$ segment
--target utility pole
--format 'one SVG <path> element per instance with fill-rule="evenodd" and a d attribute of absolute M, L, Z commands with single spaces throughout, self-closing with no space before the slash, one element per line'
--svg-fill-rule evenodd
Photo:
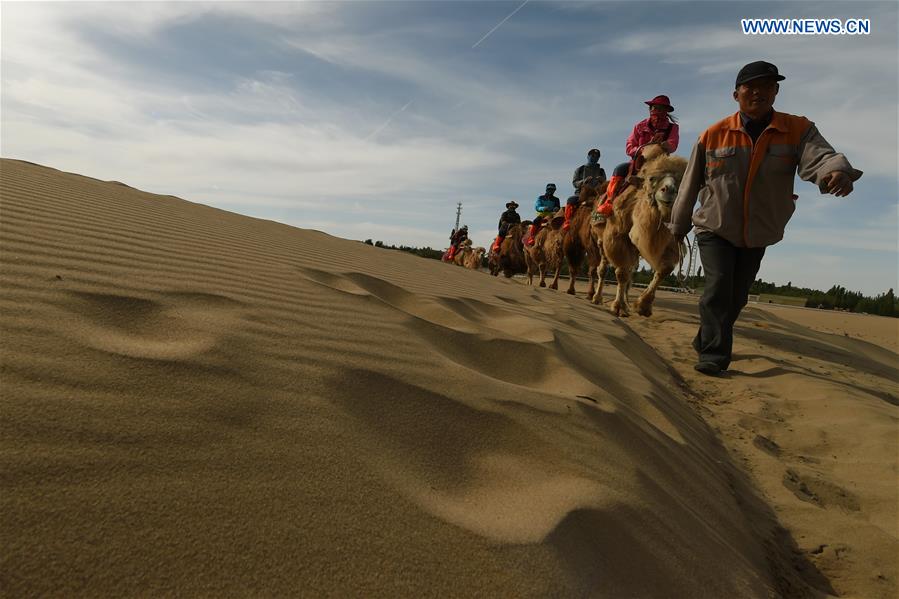
<path fill-rule="evenodd" d="M 457 204 L 457 208 L 455 226 L 454 231 L 458 231 L 460 224 L 460 220 L 462 209 L 462 204 L 463 203 L 459 202 Z"/>

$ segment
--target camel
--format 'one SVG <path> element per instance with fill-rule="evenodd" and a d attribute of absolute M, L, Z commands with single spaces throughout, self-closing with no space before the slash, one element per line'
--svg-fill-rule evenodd
<path fill-rule="evenodd" d="M 487 265 L 490 275 L 494 276 L 498 276 L 500 269 L 500 251 L 493 251 L 492 248 L 488 256 L 488 261 Z"/>
<path fill-rule="evenodd" d="M 558 288 L 558 281 L 560 276 L 563 256 L 562 247 L 565 233 L 562 229 L 563 217 L 555 216 L 535 236 L 534 245 L 524 247 L 524 255 L 527 268 L 528 285 L 533 285 L 534 274 L 539 274 L 539 287 L 546 287 L 545 279 L 548 270 L 554 270 L 555 274 L 549 288 L 554 290 Z"/>
<path fill-rule="evenodd" d="M 460 245 L 455 255 L 452 260 L 452 263 L 458 266 L 466 266 L 471 259 L 474 253 L 472 247 L 472 241 L 469 239 L 465 239 Z"/>
<path fill-rule="evenodd" d="M 473 270 L 477 270 L 480 268 L 482 259 L 486 251 L 484 247 L 480 247 L 469 248 L 469 250 L 463 258 L 463 267 Z"/>
<path fill-rule="evenodd" d="M 523 273 L 527 272 L 527 265 L 525 261 L 522 239 L 531 223 L 531 221 L 526 220 L 518 224 L 510 227 L 501 245 L 498 253 L 494 253 L 491 258 L 493 261 L 491 268 L 495 268 L 495 274 L 498 274 L 501 270 L 506 278 L 510 278 L 515 274 Z"/>
<path fill-rule="evenodd" d="M 634 307 L 641 316 L 650 316 L 656 290 L 662 279 L 671 273 L 679 262 L 682 251 L 665 225 L 669 221 L 671 207 L 676 197 L 687 163 L 684 158 L 667 154 L 655 144 L 644 149 L 645 162 L 637 176 L 631 178 L 629 186 L 615 199 L 613 215 L 603 224 L 593 224 L 594 234 L 603 258 L 597 270 L 600 277 L 600 283 L 592 302 L 601 305 L 602 281 L 606 258 L 614 267 L 617 283 L 616 296 L 609 309 L 617 316 L 629 316 L 627 298 L 633 274 L 641 255 L 655 272 L 651 283 L 635 302 Z"/>
<path fill-rule="evenodd" d="M 569 228 L 563 240 L 563 251 L 569 267 L 569 283 L 568 294 L 575 295 L 575 280 L 581 268 L 582 261 L 586 258 L 588 263 L 588 271 L 590 279 L 586 297 L 590 299 L 594 297 L 597 269 L 601 261 L 601 246 L 597 241 L 591 221 L 596 201 L 605 192 L 608 185 L 608 181 L 603 181 L 596 186 L 582 185 L 579 196 L 578 207 L 571 219 Z"/>

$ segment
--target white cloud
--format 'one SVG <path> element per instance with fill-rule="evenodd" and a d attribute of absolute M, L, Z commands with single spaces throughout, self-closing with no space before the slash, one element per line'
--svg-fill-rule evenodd
<path fill-rule="evenodd" d="M 446 187 L 442 182 L 506 163 L 510 158 L 469 144 L 425 135 L 382 143 L 344 125 L 340 107 L 325 109 L 309 104 L 289 84 L 291 75 L 275 71 L 260 72 L 254 79 L 235 79 L 231 90 L 225 94 L 185 93 L 148 83 L 144 86 L 124 85 L 104 65 L 115 58 L 98 55 L 67 27 L 73 13 L 40 7 L 14 12 L 15 26 L 4 30 L 4 62 L 19 67 L 3 81 L 3 154 L 103 178 L 120 179 L 147 190 L 186 195 L 202 191 L 202 201 L 231 203 L 238 196 L 245 203 L 284 205 L 296 197 L 333 198 L 344 197 L 393 198 L 398 194 L 413 195 Z M 189 5 L 173 6 L 105 7 L 91 6 L 78 15 L 109 21 L 124 17 L 117 27 L 134 34 L 149 34 L 163 24 L 208 10 L 258 14 L 244 5 Z M 285 9 L 262 8 L 261 15 L 279 19 Z"/>
<path fill-rule="evenodd" d="M 589 53 L 628 53 L 652 57 L 666 64 L 690 67 L 704 85 L 710 85 L 716 78 L 721 80 L 721 91 L 695 105 L 696 96 L 680 103 L 679 113 L 685 122 L 712 124 L 711 114 L 723 116 L 736 110 L 736 105 L 730 97 L 732 81 L 740 67 L 752 60 L 762 58 L 776 63 L 787 79 L 782 83 L 777 102 L 778 109 L 807 116 L 814 121 L 830 143 L 869 175 L 896 177 L 899 152 L 895 133 L 898 127 L 895 97 L 895 73 L 897 62 L 897 37 L 894 29 L 875 36 L 760 36 L 742 35 L 739 31 L 739 19 L 735 17 L 732 26 L 717 24 L 657 29 L 637 28 L 588 48 Z M 784 10 L 791 16 L 800 16 L 794 2 Z M 882 23 L 895 19 L 895 12 L 884 11 Z M 833 16 L 834 10 L 828 10 L 827 18 Z M 891 76 L 885 76 L 885 70 L 892 70 Z M 843 6 L 840 12 L 853 11 Z"/>

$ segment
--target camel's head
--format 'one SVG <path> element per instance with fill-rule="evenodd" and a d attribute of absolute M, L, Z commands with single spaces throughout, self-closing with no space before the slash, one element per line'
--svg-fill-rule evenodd
<path fill-rule="evenodd" d="M 659 207 L 666 206 L 670 208 L 676 198 L 679 187 L 680 177 L 673 173 L 666 172 L 658 175 L 651 175 L 647 181 L 653 191 L 651 197 Z"/>
<path fill-rule="evenodd" d="M 671 208 L 677 196 L 680 184 L 687 165 L 686 160 L 680 157 L 668 155 L 662 155 L 646 163 L 640 172 L 640 176 L 633 182 L 642 185 L 643 196 L 658 210 L 666 221 L 670 215 Z"/>

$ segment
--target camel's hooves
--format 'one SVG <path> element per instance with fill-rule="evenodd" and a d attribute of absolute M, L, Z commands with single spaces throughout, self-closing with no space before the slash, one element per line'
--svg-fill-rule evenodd
<path fill-rule="evenodd" d="M 546 287 L 546 285 L 544 281 L 542 281 L 539 283 L 539 287 L 544 288 L 542 287 Z"/>
<path fill-rule="evenodd" d="M 652 304 L 648 303 L 634 302 L 634 308 L 638 314 L 645 317 L 650 317 L 652 314 Z"/>
<path fill-rule="evenodd" d="M 550 286 L 549 284 L 549 288 L 553 290 L 557 290 L 558 288 L 559 287 L 555 284 L 551 284 Z"/>
<path fill-rule="evenodd" d="M 567 294 L 572 295 L 576 295 L 576 292 L 574 290 L 570 289 L 567 292 Z"/>

